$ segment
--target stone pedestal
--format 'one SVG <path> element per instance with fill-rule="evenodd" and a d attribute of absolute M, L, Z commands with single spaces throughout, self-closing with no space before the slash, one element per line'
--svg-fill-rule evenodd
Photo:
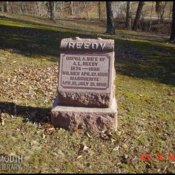
<path fill-rule="evenodd" d="M 115 87 L 114 50 L 114 40 L 108 40 L 99 38 L 97 39 L 82 39 L 77 37 L 75 38 L 66 38 L 61 41 L 61 51 L 59 63 L 60 67 L 59 71 L 58 86 L 58 95 L 54 103 L 51 113 L 51 121 L 54 126 L 63 128 L 71 130 L 78 130 L 82 132 L 88 132 L 96 134 L 106 131 L 113 130 L 117 130 L 117 105 L 115 97 Z"/>
<path fill-rule="evenodd" d="M 86 132 L 98 135 L 102 132 L 107 131 L 117 130 L 117 105 L 116 100 L 117 99 L 113 98 L 111 107 L 105 108 L 98 108 L 80 107 L 64 106 L 60 105 L 58 97 L 55 100 L 54 105 L 51 112 L 52 114 L 51 121 L 56 127 L 60 127 L 73 131 L 78 131 L 82 133 Z"/>

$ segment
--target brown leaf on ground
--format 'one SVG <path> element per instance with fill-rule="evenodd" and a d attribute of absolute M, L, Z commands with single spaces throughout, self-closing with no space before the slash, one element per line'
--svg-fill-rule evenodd
<path fill-rule="evenodd" d="M 46 135 L 51 135 L 55 130 L 55 128 L 52 124 L 46 123 L 44 124 L 43 125 L 44 130 L 45 128 L 44 133 Z"/>
<path fill-rule="evenodd" d="M 81 152 L 88 150 L 89 148 L 84 144 L 80 144 L 80 150 L 78 151 L 83 151 Z"/>
<path fill-rule="evenodd" d="M 4 113 L 1 113 L 0 116 L 0 122 L 2 126 L 5 124 L 4 119 L 4 115 L 5 117 Z"/>

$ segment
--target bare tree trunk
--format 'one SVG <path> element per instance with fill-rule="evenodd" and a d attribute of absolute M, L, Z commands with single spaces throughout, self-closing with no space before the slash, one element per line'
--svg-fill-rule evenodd
<path fill-rule="evenodd" d="M 171 41 L 175 43 L 175 1 L 173 1 L 173 5 L 172 14 L 172 23 L 171 32 L 170 41 Z"/>
<path fill-rule="evenodd" d="M 149 27 L 148 31 L 151 31 L 152 23 L 152 15 L 154 4 L 154 2 L 152 2 L 151 12 L 150 16 Z"/>
<path fill-rule="evenodd" d="M 70 14 L 73 15 L 74 15 L 74 1 L 70 1 Z"/>
<path fill-rule="evenodd" d="M 49 7 L 50 15 L 50 20 L 56 21 L 55 20 L 55 2 L 53 1 L 49 1 L 49 5 L 48 3 Z"/>
<path fill-rule="evenodd" d="M 144 1 L 139 1 L 139 2 L 136 14 L 134 22 L 132 29 L 133 30 L 137 30 L 139 22 L 141 15 L 142 10 L 144 5 Z"/>
<path fill-rule="evenodd" d="M 160 21 L 163 22 L 164 20 L 164 14 L 167 3 L 168 2 L 164 2 L 164 5 L 162 1 L 162 7 L 160 15 Z"/>
<path fill-rule="evenodd" d="M 8 6 L 9 2 L 7 1 L 5 1 L 3 5 L 3 11 L 4 13 L 8 13 L 9 9 L 8 11 Z"/>
<path fill-rule="evenodd" d="M 126 22 L 125 27 L 130 30 L 131 28 L 131 2 L 129 1 L 127 1 L 127 5 L 126 14 Z"/>
<path fill-rule="evenodd" d="M 161 1 L 156 1 L 156 3 L 155 10 L 158 16 L 159 19 L 160 14 L 159 16 L 161 9 Z"/>
<path fill-rule="evenodd" d="M 64 1 L 60 1 L 60 14 L 62 17 L 62 13 L 64 8 Z"/>
<path fill-rule="evenodd" d="M 172 1 L 172 6 L 170 3 L 169 15 L 168 16 L 170 22 L 172 15 L 172 9 L 173 3 Z"/>
<path fill-rule="evenodd" d="M 164 21 L 164 14 L 167 3 L 165 0 L 165 2 L 161 1 L 156 1 L 156 12 L 158 16 L 158 20 L 160 20 L 158 22 L 160 23 Z"/>
<path fill-rule="evenodd" d="M 88 20 L 89 16 L 88 10 L 87 6 L 88 2 L 84 2 L 84 9 L 86 10 L 87 18 Z"/>
<path fill-rule="evenodd" d="M 99 20 L 101 20 L 101 1 L 98 1 L 98 8 Z"/>
<path fill-rule="evenodd" d="M 112 5 L 111 7 L 112 3 L 111 1 L 106 1 L 106 7 L 107 21 L 107 28 L 106 33 L 113 34 L 115 34 L 115 28 L 114 23 L 112 9 Z"/>

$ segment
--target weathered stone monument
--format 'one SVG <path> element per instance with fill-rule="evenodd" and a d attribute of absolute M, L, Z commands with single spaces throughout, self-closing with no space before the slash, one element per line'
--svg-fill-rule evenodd
<path fill-rule="evenodd" d="M 87 132 L 97 134 L 101 132 L 113 130 L 117 130 L 117 105 L 115 95 L 115 87 L 114 50 L 114 40 L 100 39 L 102 38 L 94 39 L 86 39 L 75 37 L 77 38 L 66 38 L 62 40 L 60 45 L 61 51 L 59 63 L 59 73 L 58 90 L 58 94 L 55 100 L 51 113 L 51 121 L 55 127 L 60 127 L 74 131 Z"/>

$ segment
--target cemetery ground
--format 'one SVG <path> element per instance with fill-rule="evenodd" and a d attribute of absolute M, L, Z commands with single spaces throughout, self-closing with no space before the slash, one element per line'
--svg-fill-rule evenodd
<path fill-rule="evenodd" d="M 23 159 L 20 169 L 7 168 L 7 169 L 0 167 L 0 172 L 43 173 L 51 172 L 60 173 L 68 173 L 72 172 L 83 173 L 88 172 L 105 173 L 175 173 L 175 60 L 175 45 L 171 44 L 167 42 L 168 36 L 139 32 L 133 32 L 125 30 L 116 30 L 116 35 L 110 35 L 104 34 L 105 26 L 83 21 L 84 20 L 71 20 L 67 21 L 59 20 L 55 23 L 49 22 L 45 20 L 24 17 L 22 18 L 9 18 L 1 16 L 0 19 L 0 107 L 1 111 L 0 118 L 0 155 L 21 155 Z M 63 129 L 53 127 L 50 123 L 50 113 L 53 101 L 56 94 L 58 69 L 59 45 L 62 38 L 71 37 L 75 36 L 95 38 L 98 37 L 115 39 L 115 65 L 117 74 L 116 81 L 116 94 L 118 105 L 118 131 L 115 133 L 104 133 L 98 138 L 93 137 L 89 134 L 83 135 L 78 132 L 70 132 Z M 144 159 L 145 154 L 151 156 L 149 160 Z"/>

